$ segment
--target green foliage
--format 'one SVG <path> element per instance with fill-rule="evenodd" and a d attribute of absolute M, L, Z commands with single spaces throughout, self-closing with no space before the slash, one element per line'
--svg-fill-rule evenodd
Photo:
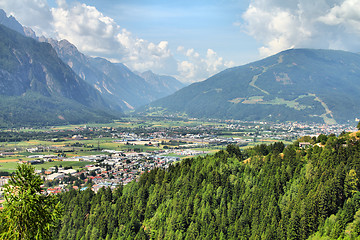
<path fill-rule="evenodd" d="M 320 134 L 317 138 L 316 142 L 319 143 L 321 143 L 322 145 L 326 145 L 325 144 L 328 139 L 328 137 L 326 135 L 322 134 Z"/>
<path fill-rule="evenodd" d="M 27 94 L 20 96 L 0 96 L 1 105 L 0 106 L 0 128 L 8 127 L 41 126 L 59 125 L 68 124 L 77 124 L 87 122 L 98 122 L 102 123 L 106 122 L 110 122 L 113 117 L 108 112 L 92 109 L 77 102 L 65 98 L 41 96 L 41 94 L 33 92 L 27 92 Z"/>
<path fill-rule="evenodd" d="M 234 156 L 240 159 L 241 161 L 243 157 L 242 158 L 242 154 L 240 148 L 238 146 L 231 144 L 227 146 L 226 151 L 231 155 L 229 156 Z"/>
<path fill-rule="evenodd" d="M 283 152 L 283 151 L 285 147 L 284 143 L 280 142 L 276 142 L 273 144 L 268 145 L 266 144 L 260 144 L 255 146 L 251 149 L 249 149 L 245 152 L 252 154 L 250 155 L 255 155 L 266 156 L 270 153 L 275 154 L 275 155 Z"/>
<path fill-rule="evenodd" d="M 279 121 L 323 122 L 330 123 L 335 121 L 344 123 L 357 117 L 357 100 L 360 96 L 360 88 L 356 81 L 360 76 L 360 54 L 341 51 L 305 49 L 291 49 L 262 60 L 242 66 L 224 70 L 204 81 L 192 84 L 163 99 L 158 100 L 139 110 L 149 113 L 163 109 L 170 113 L 184 113 L 191 117 L 204 118 L 237 119 L 253 121 L 260 120 Z"/>
<path fill-rule="evenodd" d="M 61 205 L 54 196 L 47 196 L 42 193 L 41 184 L 43 183 L 39 175 L 34 174 L 34 168 L 29 165 L 23 164 L 18 166 L 17 171 L 11 177 L 8 184 L 5 186 L 4 195 L 5 199 L 4 208 L 0 213 L 0 235 L 1 239 L 50 239 L 50 234 L 52 229 L 60 218 L 61 210 Z"/>
<path fill-rule="evenodd" d="M 353 239 L 360 234 L 360 197 L 357 173 L 360 171 L 360 142 L 345 135 L 340 138 L 328 136 L 324 147 L 311 147 L 305 150 L 298 148 L 296 144 L 287 146 L 281 143 L 258 146 L 243 152 L 233 145 L 229 145 L 227 149 L 210 156 L 187 159 L 167 169 L 155 169 L 142 175 L 138 182 L 133 182 L 112 192 L 108 189 L 102 189 L 96 194 L 89 190 L 81 192 L 73 190 L 60 196 L 62 203 L 66 206 L 64 215 L 57 231 L 53 232 L 53 239 L 214 239 L 309 239 L 331 239 L 344 238 Z"/>

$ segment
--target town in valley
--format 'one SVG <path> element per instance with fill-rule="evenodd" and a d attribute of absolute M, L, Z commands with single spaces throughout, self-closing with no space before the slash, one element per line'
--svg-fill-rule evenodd
<path fill-rule="evenodd" d="M 8 129 L 0 131 L 0 187 L 7 183 L 12 172 L 16 170 L 16 165 L 25 163 L 33 165 L 44 181 L 44 193 L 55 194 L 71 189 L 82 190 L 89 188 L 96 192 L 103 187 L 109 187 L 113 189 L 120 185 L 125 185 L 135 180 L 142 174 L 154 168 L 166 168 L 182 159 L 213 154 L 231 144 L 245 148 L 260 144 L 268 144 L 278 141 L 289 144 L 303 136 L 336 135 L 356 131 L 355 124 L 332 125 L 291 122 L 285 123 L 251 122 L 232 120 L 219 120 L 209 119 L 205 121 L 197 119 L 169 118 L 162 119 L 146 117 L 148 118 L 129 118 L 109 124 L 96 124 L 56 127 L 50 127 L 38 129 L 25 128 L 17 129 Z"/>

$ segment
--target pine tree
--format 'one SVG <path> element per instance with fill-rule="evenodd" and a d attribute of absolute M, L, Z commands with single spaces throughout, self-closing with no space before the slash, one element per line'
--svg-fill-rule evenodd
<path fill-rule="evenodd" d="M 56 222 L 60 219 L 61 206 L 55 197 L 51 195 L 47 196 L 42 193 L 41 185 L 43 183 L 40 176 L 35 174 L 34 168 L 29 165 L 23 164 L 17 166 L 17 170 L 14 175 L 10 178 L 9 182 L 5 187 L 4 194 L 5 200 L 3 212 L 0 212 L 0 222 L 1 226 L 0 231 L 0 239 L 50 239 L 50 231 L 52 227 L 56 226 Z"/>

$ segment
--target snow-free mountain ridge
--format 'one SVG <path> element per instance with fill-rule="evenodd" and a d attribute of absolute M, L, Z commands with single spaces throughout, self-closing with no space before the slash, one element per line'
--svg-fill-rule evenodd
<path fill-rule="evenodd" d="M 41 42 L 48 42 L 55 49 L 58 55 L 65 63 L 71 67 L 73 71 L 85 81 L 95 88 L 105 100 L 109 104 L 110 108 L 116 111 L 123 111 L 132 110 L 135 108 L 171 94 L 185 85 L 179 81 L 172 77 L 158 75 L 154 74 L 151 81 L 147 80 L 133 72 L 122 63 L 113 63 L 103 58 L 93 58 L 82 53 L 71 43 L 65 39 L 59 41 L 49 38 L 41 37 L 37 37 L 34 31 L 30 28 L 24 27 L 12 16 L 7 17 L 4 11 L 0 8 L 0 23 L 24 35 L 35 39 Z"/>
<path fill-rule="evenodd" d="M 60 59 L 50 44 L 38 42 L 0 24 L 0 122 L 0 126 L 51 125 L 55 124 L 80 123 L 85 121 L 94 122 L 103 122 L 114 118 L 119 114 L 114 112 L 110 113 L 108 105 L 97 91 L 73 72 L 71 68 Z"/>
<path fill-rule="evenodd" d="M 348 122 L 360 117 L 360 55 L 356 53 L 332 50 L 300 49 L 291 49 L 249 64 L 225 70 L 202 82 L 195 83 L 182 89 L 171 95 L 152 103 L 145 108 L 141 108 L 140 111 L 153 114 L 157 112 L 186 114 L 192 117 L 249 120 L 262 120 L 276 122 L 290 121 L 317 122 L 331 124 Z"/>

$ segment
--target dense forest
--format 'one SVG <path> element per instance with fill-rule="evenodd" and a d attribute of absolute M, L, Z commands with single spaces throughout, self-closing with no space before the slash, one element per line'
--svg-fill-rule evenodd
<path fill-rule="evenodd" d="M 57 228 L 53 230 L 53 239 L 309 239 L 356 239 L 360 231 L 360 202 L 359 183 L 357 174 L 360 170 L 360 141 L 348 133 L 338 137 L 321 135 L 317 138 L 306 138 L 315 145 L 305 149 L 299 148 L 297 142 L 289 146 L 279 143 L 268 145 L 260 145 L 254 148 L 242 151 L 237 146 L 229 145 L 227 149 L 212 155 L 184 160 L 166 169 L 155 169 L 142 175 L 138 181 L 118 188 L 113 192 L 109 189 L 101 189 L 97 194 L 90 190 L 78 191 L 72 190 L 59 196 L 64 208 L 63 216 Z"/>

